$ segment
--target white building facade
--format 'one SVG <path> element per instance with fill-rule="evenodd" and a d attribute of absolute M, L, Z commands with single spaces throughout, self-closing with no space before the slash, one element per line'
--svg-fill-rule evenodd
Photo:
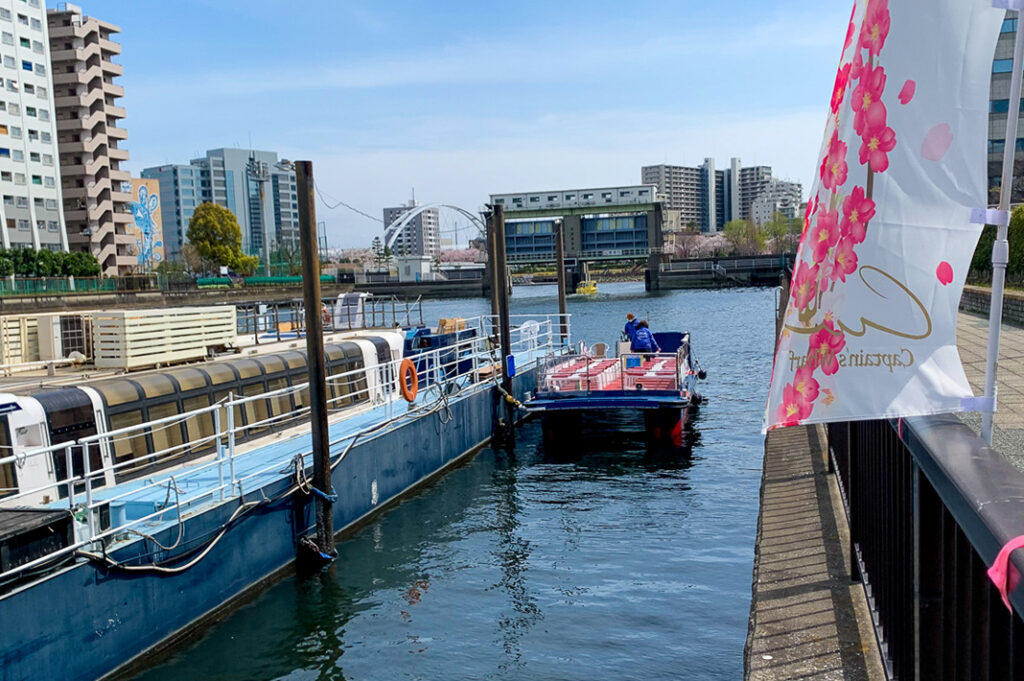
<path fill-rule="evenodd" d="M 46 14 L 42 0 L 0 0 L 0 140 L 0 244 L 5 248 L 31 247 L 36 249 L 69 250 L 64 218 L 57 144 L 57 133 Z"/>

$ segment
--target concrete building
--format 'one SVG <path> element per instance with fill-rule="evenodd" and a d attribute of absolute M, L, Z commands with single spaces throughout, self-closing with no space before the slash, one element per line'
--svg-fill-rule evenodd
<path fill-rule="evenodd" d="M 771 177 L 769 183 L 752 202 L 749 215 L 750 219 L 758 226 L 764 226 L 777 212 L 791 219 L 801 216 L 802 188 L 801 184 L 781 180 Z"/>
<path fill-rule="evenodd" d="M 657 188 L 651 185 L 630 186 L 504 194 L 491 194 L 490 203 L 504 206 L 506 225 L 506 250 L 509 261 L 554 258 L 554 227 L 556 219 L 563 222 L 565 254 L 567 258 L 607 257 L 644 255 L 651 248 L 660 249 L 662 242 L 663 204 L 658 201 Z"/>
<path fill-rule="evenodd" d="M 666 209 L 680 211 L 680 222 L 687 226 L 695 225 L 704 233 L 714 233 L 720 231 L 727 222 L 738 219 L 750 219 L 752 207 L 756 199 L 771 188 L 776 187 L 770 166 L 742 167 L 740 159 L 733 157 L 727 169 L 717 171 L 714 159 L 708 157 L 700 167 L 659 165 L 641 167 L 642 182 L 655 184 Z M 796 186 L 796 192 L 802 192 L 801 185 L 792 183 L 783 184 Z"/>
<path fill-rule="evenodd" d="M 159 180 L 162 207 L 161 212 L 166 240 L 167 259 L 180 259 L 181 247 L 186 241 L 188 225 L 196 206 L 204 202 L 211 202 L 229 209 L 236 216 L 242 231 L 243 251 L 264 258 L 286 244 L 298 248 L 298 209 L 295 176 L 292 170 L 280 167 L 276 152 L 227 148 L 208 150 L 204 156 L 194 159 L 187 165 L 165 165 L 144 169 L 141 177 Z"/>
<path fill-rule="evenodd" d="M 128 159 L 128 152 L 118 147 L 128 136 L 118 125 L 126 111 L 116 103 L 125 91 L 113 81 L 123 73 L 123 68 L 112 61 L 122 50 L 110 37 L 121 30 L 111 23 L 84 15 L 79 7 L 69 3 L 47 13 L 52 72 L 64 211 L 70 249 L 93 252 L 105 275 L 127 274 L 136 267 L 135 239 L 125 231 L 132 222 L 131 194 L 121 191 L 121 183 L 130 183 L 130 174 L 119 166 Z"/>
<path fill-rule="evenodd" d="M 45 9 L 41 0 L 0 0 L 0 196 L 0 245 L 6 248 L 29 247 L 39 249 L 68 250 L 58 154 L 55 96 L 51 82 L 50 47 Z"/>
<path fill-rule="evenodd" d="M 433 258 L 439 256 L 441 251 L 441 245 L 439 221 L 439 211 L 435 208 L 429 208 L 422 211 L 410 220 L 398 235 L 391 251 L 398 256 L 427 256 Z M 413 199 L 405 205 L 396 207 L 387 207 L 383 209 L 383 221 L 386 229 L 417 206 Z"/>
<path fill-rule="evenodd" d="M 1009 96 L 1014 42 L 1018 25 L 1018 18 L 1014 17 L 1003 21 L 994 56 L 990 88 L 988 147 L 988 170 L 989 204 L 993 205 L 998 202 L 1001 182 L 1001 165 L 1006 142 L 1006 121 L 1009 110 Z M 1018 127 L 1018 137 L 1016 141 L 1014 171 L 1015 181 L 1011 198 L 1012 203 L 1024 202 L 1024 184 L 1021 179 L 1024 168 L 1024 137 L 1020 137 L 1022 128 Z"/>

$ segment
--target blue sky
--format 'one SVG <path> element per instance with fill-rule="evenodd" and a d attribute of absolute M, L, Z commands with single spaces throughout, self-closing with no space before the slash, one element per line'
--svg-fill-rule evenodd
<path fill-rule="evenodd" d="M 849 0 L 798 1 L 792 0 L 639 2 L 342 2 L 259 0 L 80 0 L 84 12 L 122 26 L 121 36 L 130 170 L 168 162 L 186 162 L 211 147 L 240 146 L 276 150 L 286 159 L 311 158 L 318 185 L 328 194 L 374 214 L 408 199 L 414 186 L 418 201 L 452 203 L 476 211 L 491 193 L 639 183 L 641 164 L 666 163 L 695 165 L 711 155 L 721 164 L 738 155 L 745 165 L 771 164 L 777 176 L 801 181 L 809 189 L 851 4 Z M 332 246 L 364 246 L 381 230 L 380 224 L 345 210 L 319 207 L 318 218 L 325 221 Z"/>

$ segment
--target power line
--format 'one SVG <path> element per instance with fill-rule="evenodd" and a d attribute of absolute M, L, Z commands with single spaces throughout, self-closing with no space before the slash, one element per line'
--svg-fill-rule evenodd
<path fill-rule="evenodd" d="M 376 217 L 358 209 L 340 200 L 334 199 L 337 202 L 333 205 L 327 202 L 327 198 L 333 198 L 323 192 L 314 181 L 314 187 L 317 194 L 324 206 L 330 210 L 334 210 L 340 207 L 344 207 L 360 215 L 383 224 L 383 219 Z"/>

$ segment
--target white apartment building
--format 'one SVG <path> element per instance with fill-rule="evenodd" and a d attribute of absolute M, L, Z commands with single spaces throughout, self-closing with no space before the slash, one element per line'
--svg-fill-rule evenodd
<path fill-rule="evenodd" d="M 31 247 L 36 249 L 69 250 L 64 218 L 57 145 L 57 128 L 50 70 L 50 52 L 45 8 L 42 0 L 0 0 L 0 138 L 0 243 L 4 248 Z"/>
<path fill-rule="evenodd" d="M 391 250 L 397 256 L 423 256 L 436 257 L 440 255 L 441 247 L 439 220 L 439 211 L 435 208 L 428 208 L 423 210 L 406 224 L 398 235 Z M 383 222 L 386 229 L 410 211 L 416 208 L 416 204 L 413 200 L 402 206 L 394 207 L 387 207 L 383 209 Z"/>

